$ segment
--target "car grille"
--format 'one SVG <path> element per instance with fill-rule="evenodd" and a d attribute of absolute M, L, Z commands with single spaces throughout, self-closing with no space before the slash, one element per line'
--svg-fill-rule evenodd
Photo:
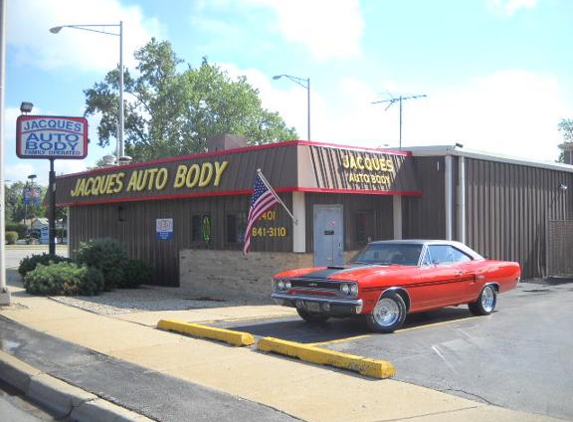
<path fill-rule="evenodd" d="M 292 287 L 293 290 L 303 290 L 307 294 L 318 294 L 322 295 L 329 294 L 333 294 L 337 295 L 339 292 L 339 283 L 335 282 L 319 281 L 310 279 L 291 279 Z"/>

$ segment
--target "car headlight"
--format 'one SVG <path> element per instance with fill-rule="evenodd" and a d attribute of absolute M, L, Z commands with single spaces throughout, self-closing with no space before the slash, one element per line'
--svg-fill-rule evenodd
<path fill-rule="evenodd" d="M 358 294 L 358 285 L 355 283 L 342 283 L 339 288 L 341 293 L 346 296 L 351 296 L 356 297 Z"/>
<path fill-rule="evenodd" d="M 291 289 L 292 285 L 291 281 L 289 280 L 277 279 L 279 280 L 274 280 L 275 289 L 281 291 L 287 290 Z"/>

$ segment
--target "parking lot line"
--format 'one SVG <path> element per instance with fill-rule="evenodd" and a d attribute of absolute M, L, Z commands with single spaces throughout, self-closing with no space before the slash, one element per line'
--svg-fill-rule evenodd
<path fill-rule="evenodd" d="M 321 342 L 311 343 L 308 345 L 317 346 L 328 345 L 346 342 L 348 341 L 357 340 L 370 337 L 374 335 L 375 334 L 368 334 L 366 335 L 362 335 L 333 340 L 325 341 Z"/>
<path fill-rule="evenodd" d="M 416 330 L 425 328 L 429 328 L 439 326 L 445 325 L 457 322 L 473 320 L 475 318 L 480 318 L 477 316 L 469 316 L 461 319 L 454 319 L 446 321 L 443 321 L 432 323 L 417 325 L 412 327 L 404 328 L 398 330 L 394 333 L 399 333 Z"/>

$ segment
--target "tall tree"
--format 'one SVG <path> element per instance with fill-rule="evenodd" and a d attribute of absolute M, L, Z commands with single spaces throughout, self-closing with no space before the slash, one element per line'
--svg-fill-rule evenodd
<path fill-rule="evenodd" d="M 565 147 L 573 148 L 573 119 L 565 119 L 564 117 L 558 125 L 558 128 L 562 135 L 563 136 L 564 144 L 560 145 L 562 151 L 558 159 L 558 162 L 573 164 L 573 161 L 571 155 L 573 151 Z M 567 154 L 567 160 L 565 159 Z"/>
<path fill-rule="evenodd" d="M 262 108 L 258 90 L 249 85 L 245 77 L 232 80 L 226 72 L 204 59 L 198 68 L 187 67 L 184 71 L 177 71 L 182 62 L 175 54 L 170 43 L 166 41 L 160 42 L 153 39 L 136 53 L 138 77 L 133 77 L 128 70 L 124 75 L 124 91 L 129 94 L 125 107 L 125 152 L 137 161 L 190 154 L 205 151 L 207 136 L 229 133 L 247 136 L 249 144 L 273 143 L 297 138 L 295 129 L 287 127 L 279 115 Z M 98 144 L 103 147 L 110 145 L 110 140 L 116 137 L 118 122 L 118 112 L 119 68 L 108 73 L 103 81 L 84 91 L 86 98 L 86 116 L 101 113 L 102 118 L 98 130 Z"/>

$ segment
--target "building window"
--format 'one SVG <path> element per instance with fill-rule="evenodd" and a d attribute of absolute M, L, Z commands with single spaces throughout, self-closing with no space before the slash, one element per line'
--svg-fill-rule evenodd
<path fill-rule="evenodd" d="M 210 242 L 211 238 L 211 220 L 210 215 L 206 214 L 201 215 L 192 215 L 191 234 L 191 239 L 193 243 L 206 242 L 206 243 Z"/>
<path fill-rule="evenodd" d="M 355 242 L 360 243 L 366 243 L 372 241 L 375 237 L 375 226 L 374 221 L 375 221 L 373 212 L 360 212 L 355 214 Z"/>
<path fill-rule="evenodd" d="M 226 242 L 233 244 L 241 244 L 244 242 L 245 228 L 246 230 L 247 214 L 244 212 L 235 213 L 227 214 L 226 219 Z"/>

